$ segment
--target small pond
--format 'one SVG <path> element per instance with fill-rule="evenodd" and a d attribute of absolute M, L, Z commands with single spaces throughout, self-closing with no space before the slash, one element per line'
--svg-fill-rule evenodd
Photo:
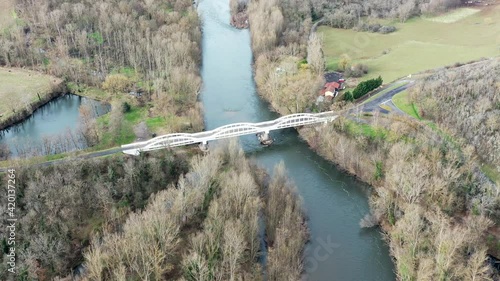
<path fill-rule="evenodd" d="M 7 145 L 11 152 L 11 157 L 24 156 L 43 155 L 60 153 L 78 149 L 82 149 L 87 147 L 87 142 L 82 133 L 83 127 L 81 123 L 82 117 L 80 111 L 85 106 L 90 117 L 95 118 L 109 112 L 111 108 L 109 104 L 104 103 L 87 98 L 71 94 L 67 94 L 51 101 L 38 109 L 29 117 L 23 121 L 0 132 L 0 145 Z"/>

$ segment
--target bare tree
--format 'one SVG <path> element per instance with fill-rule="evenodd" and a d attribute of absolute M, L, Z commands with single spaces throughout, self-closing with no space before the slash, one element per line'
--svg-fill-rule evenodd
<path fill-rule="evenodd" d="M 307 52 L 307 60 L 309 64 L 312 68 L 315 73 L 322 74 L 325 68 L 325 62 L 322 49 L 322 41 L 320 37 L 315 33 L 314 33 L 310 35 Z"/>

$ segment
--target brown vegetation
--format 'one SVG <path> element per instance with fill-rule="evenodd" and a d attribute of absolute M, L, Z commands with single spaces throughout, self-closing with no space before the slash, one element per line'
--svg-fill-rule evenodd
<path fill-rule="evenodd" d="M 489 227 L 500 220 L 500 194 L 498 188 L 481 173 L 475 158 L 474 146 L 466 145 L 462 139 L 450 139 L 438 129 L 434 130 L 413 120 L 396 116 L 382 117 L 376 114 L 371 118 L 363 118 L 367 124 L 361 124 L 342 118 L 327 127 L 302 129 L 301 134 L 312 147 L 350 173 L 375 186 L 377 194 L 372 197 L 372 211 L 360 224 L 367 227 L 381 223 L 386 231 L 392 255 L 395 261 L 398 275 L 401 280 L 489 280 L 494 274 L 486 262 L 486 245 L 484 241 Z M 331 1 L 312 1 L 313 14 L 309 15 L 307 2 L 254 1 L 250 5 L 250 20 L 256 71 L 255 79 L 260 93 L 282 114 L 300 111 L 313 101 L 315 89 L 322 85 L 320 76 L 317 84 L 310 82 L 315 80 L 313 72 L 304 68 L 319 69 L 311 65 L 312 54 L 308 54 L 308 67 L 298 61 L 304 57 L 309 30 L 289 27 L 301 22 L 307 28 L 312 17 L 325 16 L 327 23 L 339 27 L 352 28 L 363 16 L 386 17 L 398 17 L 403 21 L 414 14 L 444 10 L 455 5 L 454 1 L 433 1 L 429 2 L 409 1 L 346 3 Z M 493 111 L 496 86 L 490 77 L 480 89 L 487 89 L 486 100 L 480 104 L 470 101 L 488 118 L 499 115 Z M 455 117 L 443 117 L 454 107 L 459 106 L 456 98 L 452 105 L 444 103 L 439 106 L 442 110 L 439 116 L 451 123 L 463 119 L 460 124 L 469 124 L 471 115 L 460 114 Z M 261 21 L 272 13 L 277 15 L 271 24 L 264 26 Z M 475 124 L 489 134 L 494 132 L 489 124 L 479 125 L 480 117 Z M 473 84 L 460 90 L 468 94 L 477 86 Z M 443 94 L 439 101 L 455 99 Z M 361 64 L 355 72 L 367 72 Z M 463 82 L 479 81 L 479 75 Z M 448 79 L 443 79 L 436 87 L 443 85 Z M 462 106 L 464 112 L 475 112 Z M 426 95 L 433 96 L 433 91 L 427 91 Z M 344 58 L 344 65 L 348 64 L 348 58 Z M 309 51 L 315 49 L 310 44 Z M 298 85 L 308 85 L 304 89 Z M 451 74 L 458 78 L 460 74 Z M 448 88 L 447 93 L 454 91 Z"/>
<path fill-rule="evenodd" d="M 463 0 L 415 0 L 411 1 L 397 0 L 384 0 L 354 1 L 322 0 L 311 0 L 312 12 L 315 18 L 325 17 L 325 23 L 333 27 L 346 28 L 352 28 L 363 22 L 363 18 L 369 17 L 374 18 L 396 18 L 404 22 L 411 17 L 422 14 L 434 14 L 443 12 L 456 7 L 467 1 Z"/>
<path fill-rule="evenodd" d="M 183 257 L 184 280 L 261 280 L 261 270 L 258 259 L 260 247 L 259 234 L 259 213 L 262 207 L 262 202 L 258 192 L 258 186 L 242 150 L 237 146 L 236 142 L 232 142 L 223 150 L 214 155 L 218 160 L 209 160 L 208 165 L 212 166 L 219 161 L 231 168 L 220 175 L 218 181 L 212 183 L 204 197 L 212 200 L 206 208 L 206 217 L 203 223 L 203 229 L 189 236 L 189 249 Z"/>
<path fill-rule="evenodd" d="M 202 123 L 202 119 L 194 114 L 188 114 L 192 108 L 196 108 L 197 96 L 201 82 L 198 72 L 201 52 L 199 47 L 201 39 L 198 15 L 190 0 L 148 1 L 144 2 L 109 0 L 99 2 L 46 0 L 39 1 L 17 0 L 16 11 L 20 20 L 5 30 L 0 36 L 0 65 L 27 67 L 59 77 L 72 84 L 72 89 L 80 90 L 89 86 L 103 88 L 116 96 L 132 90 L 142 92 L 144 101 L 150 102 L 152 116 L 168 117 L 177 116 L 199 119 L 189 121 L 197 126 Z"/>
<path fill-rule="evenodd" d="M 263 174 L 249 164 L 239 146 L 234 141 L 203 157 L 197 157 L 191 162 L 192 170 L 178 181 L 176 188 L 172 187 L 158 193 L 142 213 L 131 214 L 121 232 L 105 232 L 102 237 L 96 237 L 91 249 L 86 253 L 86 264 L 90 273 L 85 277 L 89 280 L 121 280 L 132 278 L 161 280 L 168 279 L 191 280 L 262 280 L 262 269 L 258 259 L 260 250 L 259 217 L 265 204 L 264 216 L 267 223 L 266 228 L 268 234 L 275 242 L 269 249 L 268 270 L 272 280 L 299 280 L 302 269 L 302 253 L 306 240 L 304 219 L 301 211 L 300 202 L 286 181 L 283 164 L 277 168 L 277 172 L 267 189 L 263 184 Z M 267 212 L 273 207 L 282 206 L 275 212 Z M 261 198 L 260 189 L 265 195 Z"/>
<path fill-rule="evenodd" d="M 448 128 L 452 134 L 465 139 L 470 144 L 474 146 L 480 158 L 484 161 L 500 169 L 500 94 L 500 77 L 500 60 L 494 59 L 455 68 L 445 69 L 429 76 L 418 83 L 410 92 L 410 98 L 420 109 L 419 115 L 423 118 L 433 120 L 443 128 Z"/>
<path fill-rule="evenodd" d="M 231 24 L 233 26 L 240 29 L 247 28 L 249 27 L 248 14 L 247 12 L 248 0 L 230 0 Z"/>
<path fill-rule="evenodd" d="M 179 175 L 187 171 L 187 161 L 182 157 L 164 153 L 151 158 L 145 157 L 131 158 L 120 156 L 95 160 L 75 161 L 47 167 L 30 167 L 16 169 L 16 194 L 17 240 L 16 245 L 18 280 L 50 280 L 57 276 L 63 277 L 71 274 L 73 268 L 82 262 L 83 258 L 82 252 L 92 235 L 104 229 L 108 231 L 119 228 L 129 212 L 143 208 L 150 195 L 166 187 L 168 183 L 176 181 Z M 7 281 L 6 261 L 2 260 L 0 278 Z M 2 196 L 1 206 L 5 207 L 7 198 Z M 7 217 L 5 212 L 1 217 L 4 222 Z M 6 230 L 2 229 L 0 233 L 4 234 Z"/>
<path fill-rule="evenodd" d="M 285 280 L 301 280 L 301 276 L 303 269 L 303 261 L 302 257 L 304 244 L 307 242 L 308 236 L 307 228 L 305 224 L 301 201 L 297 198 L 295 187 L 287 180 L 284 162 L 280 162 L 274 169 L 273 177 L 265 194 L 265 220 L 267 232 L 267 241 L 269 245 L 267 269 L 268 279 L 276 281 Z"/>
<path fill-rule="evenodd" d="M 322 74 L 324 69 L 324 62 L 321 47 L 321 40 L 316 36 L 309 37 L 309 32 L 312 27 L 310 13 L 307 6 L 300 1 L 254 1 L 249 4 L 250 27 L 252 38 L 252 45 L 255 58 L 255 78 L 260 94 L 271 102 L 273 107 L 279 112 L 283 114 L 302 112 L 311 107 L 316 99 L 317 91 L 323 84 Z"/>
<path fill-rule="evenodd" d="M 454 143 L 438 134 L 424 124 L 415 124 L 413 120 L 394 116 L 386 118 L 375 116 L 367 120 L 374 131 L 368 134 L 364 131 L 363 126 L 346 119 L 341 119 L 333 125 L 318 130 L 305 129 L 301 132 L 311 145 L 323 155 L 362 180 L 375 186 L 376 195 L 372 197 L 372 213 L 360 223 L 365 226 L 373 225 L 375 219 L 381 223 L 387 232 L 391 253 L 395 260 L 398 275 L 401 280 L 470 280 L 481 278 L 488 280 L 492 273 L 485 261 L 486 246 L 483 239 L 487 236 L 487 231 L 493 222 L 497 223 L 500 219 L 500 199 L 497 187 L 485 180 L 474 160 L 473 148 L 462 143 Z"/>
<path fill-rule="evenodd" d="M 268 269 L 274 280 L 299 280 L 302 272 L 302 254 L 306 241 L 306 228 L 299 198 L 287 181 L 283 163 L 276 170 L 276 175 L 269 180 L 263 171 L 248 163 L 240 146 L 234 141 L 204 156 L 195 156 L 189 165 L 184 158 L 166 153 L 130 158 L 122 156 L 97 160 L 90 160 L 45 167 L 17 169 L 18 237 L 17 245 L 19 280 L 31 279 L 48 280 L 72 275 L 72 268 L 84 262 L 85 268 L 84 280 L 261 280 L 263 275 L 259 259 L 261 248 L 261 220 L 266 221 L 265 229 L 270 240 Z M 0 267 L 5 270 L 6 261 Z M 0 203 L 6 205 L 6 198 Z"/>

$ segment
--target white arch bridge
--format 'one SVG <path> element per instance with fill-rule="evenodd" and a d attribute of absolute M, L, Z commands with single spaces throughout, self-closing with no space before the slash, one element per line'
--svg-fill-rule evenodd
<path fill-rule="evenodd" d="M 273 142 L 269 137 L 269 131 L 287 128 L 322 123 L 326 123 L 335 120 L 338 116 L 333 111 L 321 113 L 300 113 L 283 116 L 274 120 L 257 123 L 236 123 L 222 126 L 212 130 L 195 133 L 176 133 L 159 136 L 143 142 L 138 142 L 126 145 L 122 145 L 123 152 L 132 155 L 138 155 L 143 152 L 175 147 L 194 144 L 199 144 L 201 149 L 206 150 L 208 142 L 210 141 L 240 136 L 252 134 L 256 134 L 261 142 L 265 144 Z"/>

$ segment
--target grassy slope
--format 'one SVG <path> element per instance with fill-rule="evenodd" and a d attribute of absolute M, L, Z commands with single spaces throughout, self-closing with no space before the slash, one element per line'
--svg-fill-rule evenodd
<path fill-rule="evenodd" d="M 421 121 L 421 117 L 420 117 L 418 112 L 418 108 L 413 102 L 409 101 L 408 96 L 408 91 L 406 90 L 395 95 L 392 99 L 393 103 L 401 110 L 407 114 Z"/>
<path fill-rule="evenodd" d="M 60 80 L 50 76 L 41 74 L 34 72 L 21 69 L 10 69 L 0 68 L 0 101 L 16 101 L 13 105 L 8 102 L 0 102 L 0 122 L 6 119 L 12 112 L 11 106 L 15 105 L 18 109 L 27 102 L 32 102 L 38 100 L 37 93 L 43 95 L 50 92 L 53 85 L 61 82 Z"/>
<path fill-rule="evenodd" d="M 50 76 L 41 74 L 34 72 L 21 69 L 9 69 L 0 67 L 0 102 L 0 123 L 13 114 L 12 110 L 12 106 L 16 106 L 16 111 L 27 103 L 36 101 L 38 99 L 37 94 L 43 95 L 50 92 L 52 90 L 52 86 L 61 82 L 60 80 Z M 6 29 L 10 26 L 15 23 L 16 19 L 14 11 L 15 0 L 2 0 L 0 3 L 0 30 Z"/>
<path fill-rule="evenodd" d="M 405 23 L 394 22 L 394 25 L 398 28 L 397 32 L 386 35 L 375 33 L 358 32 L 351 30 L 334 29 L 327 27 L 321 27 L 317 30 L 323 34 L 325 45 L 324 49 L 328 68 L 336 70 L 340 55 L 347 53 L 354 63 L 363 63 L 368 65 L 370 71 L 366 79 L 381 75 L 386 82 L 392 81 L 397 78 L 428 69 L 452 64 L 456 62 L 465 62 L 483 57 L 499 56 L 498 45 L 500 41 L 500 6 L 495 6 L 451 23 L 445 23 L 431 19 L 420 18 L 412 19 Z M 385 50 L 387 54 L 383 54 Z"/>

